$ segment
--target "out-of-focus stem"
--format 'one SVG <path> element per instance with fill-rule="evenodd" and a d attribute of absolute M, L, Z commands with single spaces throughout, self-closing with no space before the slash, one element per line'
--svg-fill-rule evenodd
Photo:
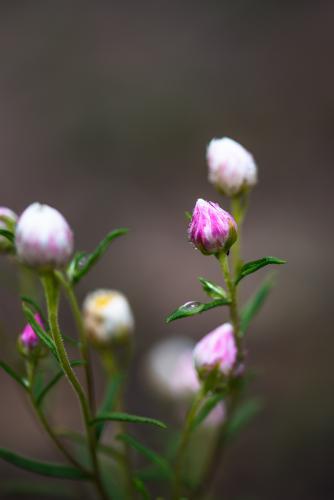
<path fill-rule="evenodd" d="M 243 192 L 243 193 L 236 195 L 231 198 L 231 211 L 232 215 L 236 222 L 238 226 L 238 236 L 237 240 L 234 244 L 231 249 L 233 265 L 234 275 L 235 275 L 241 265 L 241 257 L 240 252 L 242 237 L 241 238 L 242 230 L 242 225 L 246 214 L 248 199 L 248 192 Z"/>

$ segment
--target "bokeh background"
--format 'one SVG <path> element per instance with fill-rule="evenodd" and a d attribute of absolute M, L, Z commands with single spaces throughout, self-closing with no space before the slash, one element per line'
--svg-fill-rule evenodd
<path fill-rule="evenodd" d="M 202 316 L 166 325 L 163 318 L 182 302 L 204 298 L 196 279 L 199 274 L 217 281 L 219 275 L 215 261 L 194 251 L 186 240 L 184 210 L 191 210 L 198 196 L 225 203 L 208 183 L 204 151 L 210 138 L 227 135 L 241 142 L 256 156 L 260 182 L 253 193 L 244 236 L 244 257 L 250 260 L 268 254 L 288 259 L 288 265 L 279 269 L 277 287 L 251 329 L 248 338 L 249 362 L 259 372 L 250 392 L 262 396 L 266 406 L 226 456 L 218 498 L 253 500 L 329 500 L 334 498 L 333 469 L 334 428 L 333 323 L 332 290 L 333 233 L 332 228 L 334 147 L 333 1 L 192 1 L 54 2 L 44 1 L 0 1 L 0 203 L 20 212 L 32 201 L 46 202 L 64 212 L 74 229 L 77 248 L 90 250 L 109 229 L 122 226 L 131 227 L 129 235 L 118 241 L 78 288 L 80 298 L 95 287 L 115 287 L 127 293 L 136 316 L 136 363 L 128 396 L 128 409 L 162 416 L 143 374 L 144 352 L 158 340 L 173 335 L 185 335 L 197 339 L 221 322 L 222 311 L 213 311 Z M 1 372 L 0 445 L 39 458 L 60 459 L 28 411 L 14 383 Z M 2 355 L 14 360 L 15 339 L 24 323 L 15 291 L 14 267 L 0 260 L 0 324 L 4 333 Z M 75 424 L 76 406 L 64 384 L 58 393 L 54 419 Z M 24 483 L 30 476 L 0 462 L 0 484 L 10 479 Z M 263 276 L 264 270 L 241 287 L 245 299 Z M 73 326 L 65 306 L 61 323 L 69 330 Z M 103 379 L 98 371 L 97 392 Z"/>

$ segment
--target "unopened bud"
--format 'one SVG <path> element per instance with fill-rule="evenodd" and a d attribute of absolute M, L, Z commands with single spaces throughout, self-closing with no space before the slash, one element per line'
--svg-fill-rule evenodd
<path fill-rule="evenodd" d="M 24 328 L 19 338 L 21 344 L 26 352 L 30 352 L 34 350 L 35 348 L 39 343 L 39 338 L 35 332 L 30 324 L 27 324 Z M 44 328 L 44 326 L 41 318 L 39 314 L 35 314 L 34 318 L 35 318 L 36 322 L 43 328 Z"/>
<path fill-rule="evenodd" d="M 207 150 L 207 159 L 209 170 L 209 181 L 221 192 L 226 195 L 231 196 L 238 194 L 244 190 L 249 188 L 255 185 L 257 181 L 257 167 L 253 157 L 241 144 L 227 137 L 220 139 L 213 139 L 209 144 Z"/>
<path fill-rule="evenodd" d="M 198 199 L 195 206 L 188 231 L 190 241 L 205 255 L 217 254 L 223 251 L 227 253 L 237 238 L 237 224 L 231 215 L 220 207 L 217 203 L 212 202 L 208 202 L 202 199 Z"/>
<path fill-rule="evenodd" d="M 90 340 L 97 345 L 101 346 L 110 344 L 116 341 L 120 341 L 128 339 L 133 332 L 134 328 L 134 318 L 127 298 L 120 292 L 113 290 L 98 290 L 89 294 L 86 298 L 83 305 L 83 312 L 85 327 Z"/>
<path fill-rule="evenodd" d="M 62 268 L 66 265 L 73 251 L 73 234 L 67 222 L 60 212 L 50 206 L 37 203 L 33 203 L 21 215 L 18 222 L 16 232 L 16 243 L 17 253 L 23 262 L 30 266 L 42 269 Z"/>
<path fill-rule="evenodd" d="M 195 366 L 197 370 L 198 374 L 201 379 L 205 379 L 210 373 L 215 372 L 219 375 L 228 376 L 231 372 L 237 359 L 237 348 L 234 336 L 233 326 L 229 323 L 225 323 L 208 334 L 201 340 L 196 345 L 193 353 Z"/>

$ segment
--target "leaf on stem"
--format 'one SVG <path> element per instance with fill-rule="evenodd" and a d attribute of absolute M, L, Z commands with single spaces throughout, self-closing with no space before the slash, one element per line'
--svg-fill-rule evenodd
<path fill-rule="evenodd" d="M 31 326 L 36 334 L 52 353 L 58 362 L 58 357 L 55 344 L 51 336 L 46 333 L 43 328 L 39 325 L 35 319 L 33 312 L 23 303 L 23 311 L 27 320 L 27 321 Z"/>
<path fill-rule="evenodd" d="M 248 275 L 253 273 L 265 266 L 272 264 L 280 265 L 286 263 L 286 261 L 275 257 L 268 256 L 260 259 L 259 260 L 251 261 L 247 263 L 242 266 L 235 281 L 235 285 L 237 285 L 242 279 Z"/>
<path fill-rule="evenodd" d="M 10 243 L 14 245 L 15 238 L 14 233 L 6 229 L 0 229 L 0 236 L 2 236 L 6 238 Z"/>
<path fill-rule="evenodd" d="M 133 478 L 133 483 L 136 490 L 137 491 L 140 493 L 143 500 L 150 500 L 150 495 L 144 483 L 140 478 L 136 477 Z"/>
<path fill-rule="evenodd" d="M 235 437 L 251 420 L 254 417 L 258 414 L 263 407 L 263 403 L 258 399 L 252 399 L 247 401 L 236 410 L 229 423 L 227 427 L 227 437 L 229 440 Z"/>
<path fill-rule="evenodd" d="M 240 322 L 240 326 L 241 334 L 244 335 L 247 330 L 250 323 L 260 309 L 264 303 L 275 283 L 272 274 L 265 279 L 246 304 L 243 308 L 241 312 Z"/>
<path fill-rule="evenodd" d="M 22 302 L 29 305 L 33 308 L 35 312 L 39 314 L 41 318 L 44 325 L 48 325 L 48 322 L 46 317 L 40 306 L 38 305 L 36 301 L 34 301 L 31 297 L 24 295 L 23 294 L 20 298 Z"/>
<path fill-rule="evenodd" d="M 151 449 L 147 447 L 140 442 L 132 436 L 126 433 L 123 433 L 116 436 L 116 439 L 120 440 L 124 442 L 140 453 L 153 463 L 163 470 L 166 476 L 170 477 L 174 474 L 168 462 L 162 457 Z"/>
<path fill-rule="evenodd" d="M 27 383 L 23 377 L 22 377 L 18 374 L 8 365 L 4 362 L 0 360 L 0 367 L 10 376 L 17 382 L 18 382 L 26 391 L 28 387 Z"/>
<path fill-rule="evenodd" d="M 39 406 L 41 405 L 46 395 L 47 395 L 51 388 L 55 386 L 61 378 L 65 375 L 63 370 L 61 370 L 52 378 L 44 388 L 40 391 L 36 397 L 36 405 Z M 81 360 L 75 360 L 71 362 L 70 363 L 71 367 L 81 366 L 85 364 L 85 361 Z"/>
<path fill-rule="evenodd" d="M 189 302 L 181 306 L 170 314 L 166 319 L 166 323 L 169 323 L 175 320 L 187 317 L 196 315 L 211 309 L 214 308 L 230 304 L 230 300 L 226 298 L 221 298 L 208 303 L 203 303 L 195 301 Z"/>
<path fill-rule="evenodd" d="M 20 468 L 43 475 L 53 477 L 65 479 L 89 479 L 89 476 L 77 468 L 54 463 L 44 462 L 28 458 L 10 451 L 4 448 L 0 448 L 0 458 Z"/>
<path fill-rule="evenodd" d="M 205 293 L 206 292 L 211 298 L 216 299 L 228 299 L 228 296 L 226 291 L 220 286 L 213 282 L 202 277 L 197 278 L 200 282 Z"/>
<path fill-rule="evenodd" d="M 97 413 L 97 417 L 100 415 L 106 414 L 112 411 L 115 405 L 117 394 L 120 388 L 121 384 L 123 380 L 123 374 L 119 373 L 113 376 L 108 382 L 104 398 L 100 407 Z M 96 425 L 96 438 L 98 442 L 102 435 L 106 421 L 102 421 Z"/>
<path fill-rule="evenodd" d="M 195 430 L 208 416 L 215 407 L 224 399 L 226 395 L 225 392 L 224 393 L 214 394 L 208 397 L 202 406 L 199 410 L 193 422 L 192 426 L 192 430 Z"/>
<path fill-rule="evenodd" d="M 156 419 L 120 412 L 113 412 L 111 413 L 101 414 L 97 416 L 91 421 L 91 425 L 95 425 L 102 421 L 114 421 L 147 424 L 153 425 L 164 429 L 168 427 L 164 423 Z"/>
<path fill-rule="evenodd" d="M 87 253 L 81 252 L 76 254 L 70 263 L 67 270 L 67 275 L 70 281 L 75 284 L 79 282 L 83 276 L 85 276 L 92 267 L 104 254 L 108 249 L 113 240 L 122 235 L 126 234 L 129 230 L 126 228 L 120 228 L 108 233 L 106 237 L 99 243 L 95 250 L 91 253 Z"/>

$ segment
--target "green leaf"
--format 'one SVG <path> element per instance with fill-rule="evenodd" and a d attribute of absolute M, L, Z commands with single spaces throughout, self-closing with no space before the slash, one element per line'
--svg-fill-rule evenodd
<path fill-rule="evenodd" d="M 47 476 L 60 478 L 65 479 L 89 479 L 89 476 L 84 473 L 80 470 L 74 467 L 51 463 L 34 460 L 12 452 L 4 448 L 0 448 L 0 458 L 20 468 L 43 475 Z"/>
<path fill-rule="evenodd" d="M 0 367 L 10 376 L 17 382 L 27 391 L 28 385 L 24 378 L 22 377 L 18 374 L 8 365 L 4 362 L 0 360 Z"/>
<path fill-rule="evenodd" d="M 97 413 L 97 416 L 105 414 L 110 412 L 114 409 L 117 396 L 119 390 L 124 377 L 121 373 L 117 373 L 108 382 L 104 398 L 102 403 Z M 99 442 L 102 435 L 106 421 L 102 421 L 96 425 L 96 437 Z"/>
<path fill-rule="evenodd" d="M 169 323 L 175 320 L 187 317 L 196 315 L 211 309 L 214 308 L 230 304 L 230 299 L 218 299 L 208 303 L 194 302 L 188 302 L 180 307 L 174 311 L 166 318 L 166 322 Z"/>
<path fill-rule="evenodd" d="M 237 277 L 235 281 L 235 284 L 237 284 L 246 276 L 255 272 L 263 267 L 264 267 L 271 264 L 275 264 L 279 265 L 287 263 L 286 262 L 286 261 L 275 257 L 267 256 L 255 261 L 251 261 L 247 263 L 242 266 Z"/>
<path fill-rule="evenodd" d="M 39 406 L 41 405 L 46 395 L 47 395 L 51 388 L 55 386 L 60 379 L 64 376 L 64 372 L 61 370 L 56 374 L 40 392 L 36 398 L 36 405 Z M 75 360 L 71 362 L 70 363 L 71 367 L 81 366 L 85 364 L 85 361 L 81 360 Z"/>
<path fill-rule="evenodd" d="M 44 325 L 48 325 L 48 322 L 46 317 L 40 306 L 35 302 L 32 298 L 25 295 L 22 295 L 20 298 L 22 302 L 29 305 L 33 308 L 35 312 L 39 314 L 42 320 Z"/>
<path fill-rule="evenodd" d="M 228 296 L 226 291 L 220 286 L 211 281 L 206 279 L 202 277 L 197 278 L 200 282 L 205 293 L 206 292 L 211 298 L 216 299 L 228 299 Z"/>
<path fill-rule="evenodd" d="M 153 425 L 164 429 L 168 427 L 164 423 L 156 419 L 126 413 L 118 412 L 113 412 L 111 413 L 101 414 L 97 416 L 91 421 L 91 425 L 95 425 L 102 421 L 115 421 L 136 423 Z"/>
<path fill-rule="evenodd" d="M 91 268 L 104 254 L 108 249 L 113 240 L 122 235 L 126 234 L 129 230 L 126 228 L 120 228 L 108 233 L 106 237 L 101 241 L 93 253 L 87 254 L 82 252 L 75 255 L 73 259 L 69 265 L 67 272 L 68 277 L 71 282 L 75 284 L 79 282 L 84 275 L 86 275 Z"/>
<path fill-rule="evenodd" d="M 87 441 L 85 436 L 79 433 L 71 431 L 65 430 L 57 430 L 57 435 L 66 439 L 70 440 L 75 444 L 82 446 L 87 447 Z M 102 453 L 110 458 L 111 456 L 115 460 L 119 462 L 120 460 L 124 460 L 124 455 L 118 450 L 112 446 L 99 443 L 98 446 L 98 451 Z"/>
<path fill-rule="evenodd" d="M 199 426 L 208 416 L 215 407 L 225 398 L 226 394 L 224 393 L 220 393 L 218 394 L 214 394 L 208 397 L 198 412 L 193 422 L 192 426 L 192 430 L 193 430 Z"/>
<path fill-rule="evenodd" d="M 186 220 L 190 222 L 192 219 L 192 215 L 189 211 L 185 211 L 185 216 Z"/>
<path fill-rule="evenodd" d="M 236 410 L 229 423 L 227 427 L 227 437 L 229 440 L 238 435 L 243 428 L 256 416 L 263 407 L 262 402 L 258 399 L 252 399 L 247 401 L 241 406 Z"/>
<path fill-rule="evenodd" d="M 118 434 L 116 438 L 124 442 L 140 453 L 144 456 L 150 461 L 154 464 L 161 468 L 164 472 L 167 477 L 172 477 L 173 472 L 168 462 L 162 457 L 151 449 L 147 447 L 140 442 L 132 436 L 126 433 L 122 434 Z"/>
<path fill-rule="evenodd" d="M 14 234 L 10 231 L 6 229 L 0 229 L 0 236 L 2 236 L 7 239 L 10 243 L 14 245 L 15 238 Z"/>
<path fill-rule="evenodd" d="M 274 280 L 272 275 L 267 277 L 253 295 L 243 308 L 241 313 L 240 324 L 240 328 L 243 336 L 247 330 L 250 323 L 260 309 L 264 303 L 274 285 Z"/>
<path fill-rule="evenodd" d="M 136 490 L 140 493 L 143 500 L 150 500 L 150 495 L 144 483 L 140 478 L 136 477 L 134 477 L 133 480 L 134 486 Z"/>
<path fill-rule="evenodd" d="M 43 328 L 39 325 L 35 319 L 33 312 L 24 304 L 23 305 L 23 311 L 29 324 L 30 324 L 36 334 L 40 339 L 48 348 L 52 353 L 58 362 L 58 357 L 55 344 L 51 336 L 46 333 Z"/>

